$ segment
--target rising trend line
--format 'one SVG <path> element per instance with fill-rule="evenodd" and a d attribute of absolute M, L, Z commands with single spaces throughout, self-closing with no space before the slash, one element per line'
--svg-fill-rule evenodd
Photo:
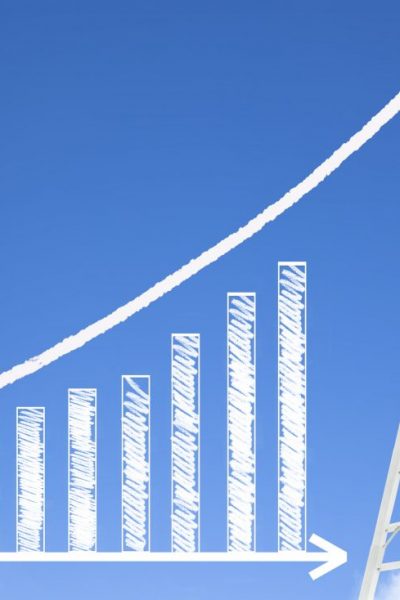
<path fill-rule="evenodd" d="M 254 235 L 299 201 L 333 172 L 348 158 L 357 151 L 400 111 L 400 92 L 394 97 L 356 133 L 335 151 L 302 181 L 242 227 L 183 266 L 129 302 L 104 317 L 58 343 L 47 350 L 0 374 L 0 389 L 38 371 L 69 353 L 78 349 L 97 337 L 113 328 L 160 298 L 216 261 Z"/>

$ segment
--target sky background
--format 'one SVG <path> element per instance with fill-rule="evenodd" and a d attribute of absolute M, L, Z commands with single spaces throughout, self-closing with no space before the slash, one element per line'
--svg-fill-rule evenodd
<path fill-rule="evenodd" d="M 240 226 L 295 185 L 399 91 L 400 10 L 398 1 L 237 1 L 35 1 L 3 0 L 0 5 L 0 215 L 1 330 L 0 371 L 41 351 L 126 302 Z M 400 414 L 399 319 L 400 118 L 396 118 L 324 183 L 257 236 L 131 320 L 46 369 L 0 391 L 0 550 L 15 549 L 15 406 L 46 406 L 47 460 L 47 549 L 67 549 L 67 387 L 98 387 L 98 549 L 118 551 L 120 536 L 120 375 L 150 373 L 152 380 L 152 549 L 169 549 L 170 471 L 169 333 L 199 331 L 202 338 L 202 549 L 223 551 L 226 534 L 226 292 L 241 290 L 257 292 L 257 540 L 259 550 L 276 550 L 276 417 L 277 377 L 276 276 L 278 259 L 308 261 L 308 534 L 315 532 L 349 551 L 349 563 L 316 582 L 307 577 L 308 565 L 140 565 L 0 564 L 0 592 L 8 600 L 114 598 L 217 600 L 356 600 L 367 557 Z"/>

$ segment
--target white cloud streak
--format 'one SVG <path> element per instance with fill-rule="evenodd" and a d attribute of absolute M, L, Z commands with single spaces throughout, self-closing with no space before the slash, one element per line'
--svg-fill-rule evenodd
<path fill-rule="evenodd" d="M 198 273 L 253 236 L 295 204 L 321 183 L 348 158 L 357 151 L 400 111 L 400 92 L 354 135 L 323 162 L 302 181 L 290 190 L 276 202 L 272 204 L 245 225 L 168 276 L 131 301 L 117 309 L 105 317 L 86 327 L 77 333 L 66 338 L 47 350 L 0 374 L 0 389 L 38 371 L 69 353 L 74 351 L 123 322 L 162 297 Z"/>

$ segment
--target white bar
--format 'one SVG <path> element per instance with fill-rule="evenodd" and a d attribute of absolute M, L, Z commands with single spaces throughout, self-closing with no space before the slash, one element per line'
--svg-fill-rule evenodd
<path fill-rule="evenodd" d="M 306 294 L 307 274 L 305 262 L 278 262 L 278 269 L 278 551 L 306 551 L 306 430 Z"/>
<path fill-rule="evenodd" d="M 171 548 L 172 552 L 198 552 L 200 548 L 200 335 L 196 333 L 172 334 L 171 339 Z"/>
<path fill-rule="evenodd" d="M 150 375 L 122 375 L 122 382 L 122 522 L 122 551 L 130 551 L 141 552 L 150 550 L 150 403 L 151 394 L 150 387 Z"/>
<path fill-rule="evenodd" d="M 17 535 L 16 545 L 18 552 L 43 552 L 45 547 L 45 407 L 17 407 L 17 434 L 16 438 L 17 450 L 17 475 L 16 479 L 17 491 L 16 523 Z"/>
<path fill-rule="evenodd" d="M 68 389 L 68 411 L 69 445 L 68 460 L 69 466 L 68 501 L 68 551 L 95 551 L 97 547 L 97 450 L 96 446 L 97 430 L 96 408 L 97 389 Z"/>
<path fill-rule="evenodd" d="M 227 548 L 229 552 L 247 552 L 256 550 L 256 348 L 256 293 L 244 293 L 228 293 L 227 298 L 227 463 Z"/>

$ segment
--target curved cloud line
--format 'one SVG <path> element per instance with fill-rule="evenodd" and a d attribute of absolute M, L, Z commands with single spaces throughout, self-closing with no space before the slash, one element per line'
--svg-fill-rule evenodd
<path fill-rule="evenodd" d="M 47 350 L 3 372 L 0 376 L 0 389 L 38 371 L 69 353 L 80 348 L 92 340 L 123 322 L 183 283 L 254 235 L 299 201 L 333 172 L 348 158 L 357 151 L 400 111 L 400 92 L 393 98 L 355 134 L 335 151 L 302 181 L 242 227 L 171 274 L 129 302 L 97 321 L 63 340 Z"/>

